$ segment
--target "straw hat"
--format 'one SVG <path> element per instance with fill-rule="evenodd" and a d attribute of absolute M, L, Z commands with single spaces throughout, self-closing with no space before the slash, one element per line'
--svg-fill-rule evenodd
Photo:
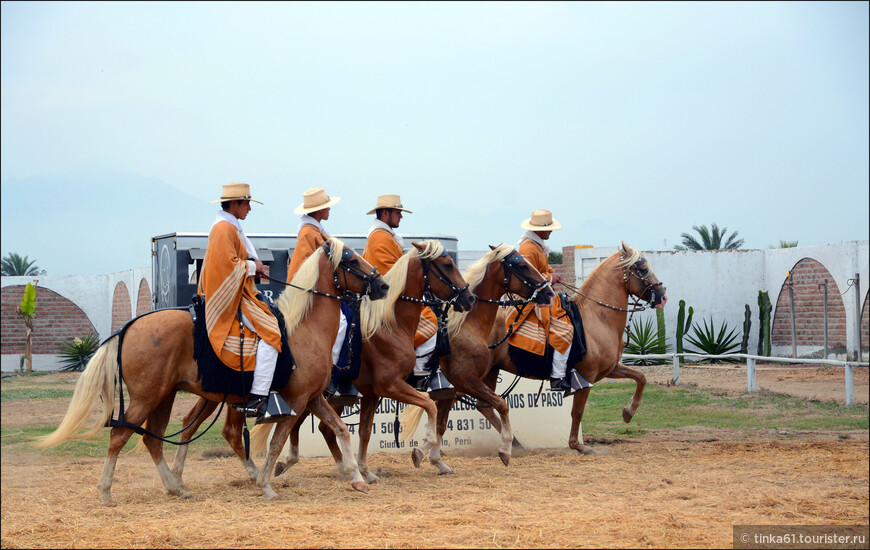
<path fill-rule="evenodd" d="M 558 230 L 562 228 L 561 224 L 557 220 L 553 219 L 552 214 L 550 211 L 543 209 L 533 210 L 531 217 L 525 220 L 521 223 L 521 227 L 526 230 L 535 231 L 549 231 Z"/>
<path fill-rule="evenodd" d="M 229 183 L 231 184 L 223 185 L 221 198 L 210 203 L 226 202 L 236 200 L 250 200 L 260 204 L 264 204 L 260 201 L 251 198 L 250 188 L 249 184 L 243 183 Z"/>
<path fill-rule="evenodd" d="M 375 208 L 366 213 L 368 215 L 375 214 L 378 209 L 386 208 L 400 210 L 409 213 L 414 213 L 409 210 L 404 209 L 399 195 L 393 194 L 379 196 Z"/>
<path fill-rule="evenodd" d="M 294 210 L 294 214 L 306 214 L 331 207 L 340 201 L 340 197 L 332 197 L 328 196 L 323 188 L 310 188 L 303 195 L 303 203 Z"/>

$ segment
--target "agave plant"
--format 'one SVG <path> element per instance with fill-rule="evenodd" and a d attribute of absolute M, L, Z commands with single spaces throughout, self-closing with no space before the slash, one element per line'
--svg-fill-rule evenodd
<path fill-rule="evenodd" d="M 667 346 L 666 339 L 662 339 L 659 335 L 653 324 L 652 319 L 648 318 L 645 322 L 640 322 L 636 319 L 632 323 L 629 341 L 625 346 L 624 353 L 636 355 L 644 355 L 663 354 L 667 353 Z M 659 359 L 625 359 L 624 364 L 641 365 L 651 365 L 664 363 L 666 361 Z"/>
<path fill-rule="evenodd" d="M 60 371 L 82 371 L 99 346 L 99 342 L 96 334 L 88 334 L 83 340 L 77 337 L 70 341 L 62 344 L 60 353 L 62 366 Z"/>
<path fill-rule="evenodd" d="M 698 349 L 692 350 L 685 350 L 694 353 L 701 353 L 709 355 L 723 355 L 739 351 L 741 342 L 737 340 L 737 336 L 734 329 L 728 331 L 728 327 L 725 321 L 723 321 L 717 333 L 715 329 L 711 318 L 708 326 L 707 320 L 702 321 L 704 325 L 703 330 L 695 323 L 692 327 L 693 334 L 686 336 L 687 341 Z M 737 362 L 740 359 L 710 359 L 711 363 Z"/>

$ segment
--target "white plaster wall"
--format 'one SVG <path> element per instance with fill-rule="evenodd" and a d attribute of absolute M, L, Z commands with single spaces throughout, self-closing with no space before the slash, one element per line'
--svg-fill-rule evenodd
<path fill-rule="evenodd" d="M 135 316 L 139 285 L 142 279 L 146 279 L 153 293 L 150 266 L 106 275 L 88 275 L 62 276 L 42 275 L 34 277 L 11 277 L 5 276 L 0 279 L 2 287 L 22 285 L 38 280 L 37 295 L 41 289 L 49 289 L 69 300 L 82 310 L 97 331 L 101 342 L 111 335 L 112 309 L 115 286 L 120 282 L 125 282 L 129 293 L 131 304 L 131 313 Z M 55 370 L 61 367 L 56 354 L 33 354 L 33 370 Z M 18 370 L 20 354 L 2 354 L 0 366 L 4 372 Z"/>
<path fill-rule="evenodd" d="M 674 343 L 679 299 L 686 300 L 686 311 L 690 305 L 694 310 L 693 322 L 712 319 L 717 329 L 723 320 L 742 338 L 744 304 L 750 305 L 752 326 L 747 350 L 754 354 L 758 340 L 758 291 L 767 291 L 774 309 L 787 272 L 803 258 L 811 258 L 824 265 L 836 282 L 841 292 L 847 316 L 847 349 L 854 351 L 857 347 L 861 305 L 870 285 L 870 241 L 851 241 L 842 243 L 808 247 L 758 250 L 686 251 L 644 251 L 645 255 L 655 273 L 668 289 L 668 303 L 664 311 L 667 334 L 670 345 Z M 599 249 L 575 249 L 575 272 L 579 273 L 581 258 L 600 256 Z M 849 287 L 848 280 L 854 278 L 857 272 L 860 282 L 860 300 L 856 311 L 855 289 Z M 655 311 L 649 310 L 635 314 L 635 319 L 655 318 Z"/>

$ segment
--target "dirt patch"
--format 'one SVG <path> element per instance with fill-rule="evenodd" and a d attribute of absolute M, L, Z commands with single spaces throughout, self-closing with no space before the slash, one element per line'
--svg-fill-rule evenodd
<path fill-rule="evenodd" d="M 756 385 L 758 390 L 784 394 L 811 399 L 831 400 L 841 403 L 846 402 L 845 368 L 825 365 L 807 365 L 799 367 L 789 367 L 760 363 L 756 367 Z M 685 365 L 680 368 L 680 384 L 701 387 L 745 392 L 747 388 L 747 372 L 745 364 L 734 365 Z M 855 404 L 870 405 L 870 375 L 867 367 L 856 368 L 853 371 L 853 391 Z M 667 385 L 673 379 L 673 366 L 640 366 L 649 381 Z"/>
<path fill-rule="evenodd" d="M 445 458 L 456 474 L 439 477 L 428 463 L 414 469 L 408 454 L 374 453 L 368 460 L 383 480 L 364 495 L 337 476 L 331 457 L 306 458 L 272 482 L 280 500 L 267 502 L 234 456 L 191 448 L 184 479 L 194 497 L 182 500 L 166 494 L 149 456 L 122 453 L 115 474 L 112 506 L 100 506 L 96 487 L 104 458 L 60 458 L 20 445 L 4 445 L 0 467 L 0 539 L 2 548 L 369 548 L 456 547 L 479 548 L 677 547 L 706 548 L 731 547 L 733 525 L 764 524 L 800 525 L 851 524 L 866 525 L 870 519 L 870 453 L 866 431 L 846 439 L 826 433 L 761 433 L 736 439 L 730 430 L 700 429 L 654 430 L 637 439 L 588 439 L 598 453 L 582 456 L 566 448 L 527 450 L 514 456 L 508 468 L 493 456 L 464 456 L 456 451 Z M 3 430 L 18 426 L 59 422 L 70 399 L 39 399 L 39 421 L 34 420 L 34 403 L 22 400 L 2 403 Z M 739 384 L 740 372 L 683 369 L 682 383 L 704 385 L 715 380 L 724 391 L 746 391 Z M 187 410 L 197 398 L 180 394 L 177 416 Z M 666 384 L 668 371 L 656 374 L 645 368 L 649 380 Z M 26 382 L 38 384 L 40 376 Z"/>

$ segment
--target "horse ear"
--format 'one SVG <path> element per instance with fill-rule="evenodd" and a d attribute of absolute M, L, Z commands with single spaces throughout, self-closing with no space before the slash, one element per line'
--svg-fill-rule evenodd
<path fill-rule="evenodd" d="M 489 246 L 491 250 L 496 250 L 497 246 L 489 245 L 487 246 Z"/>
<path fill-rule="evenodd" d="M 426 246 L 426 245 L 418 243 L 419 242 L 413 241 L 412 240 L 412 245 L 420 251 L 422 252 L 425 250 Z"/>
<path fill-rule="evenodd" d="M 629 251 L 629 247 L 623 242 L 625 241 L 621 241 L 621 248 L 624 252 L 628 252 Z"/>

